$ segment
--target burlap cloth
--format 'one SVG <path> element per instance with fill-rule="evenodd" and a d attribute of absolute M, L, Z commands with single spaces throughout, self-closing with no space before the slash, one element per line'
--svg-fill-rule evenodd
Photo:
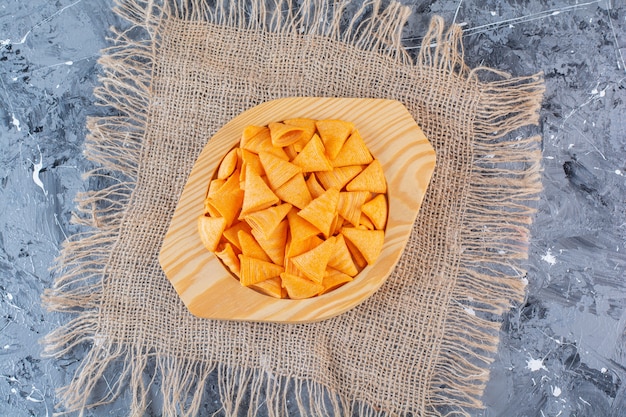
<path fill-rule="evenodd" d="M 44 297 L 51 309 L 74 313 L 73 319 L 45 339 L 48 354 L 60 357 L 81 343 L 89 349 L 68 387 L 60 391 L 60 409 L 74 411 L 111 400 L 129 390 L 133 401 L 129 415 L 143 415 L 149 400 L 148 390 L 161 385 L 164 416 L 196 415 L 203 400 L 203 385 L 217 371 L 223 414 L 283 416 L 297 410 L 303 415 L 466 415 L 481 405 L 481 397 L 498 341 L 498 316 L 524 297 L 522 261 L 527 255 L 533 201 L 540 190 L 539 137 L 525 138 L 514 132 L 522 126 L 536 123 L 544 86 L 541 77 L 508 78 L 485 69 L 471 71 L 463 62 L 460 27 L 445 30 L 442 19 L 434 17 L 416 61 L 401 46 L 401 30 L 410 12 L 404 6 L 367 0 L 362 6 L 323 0 L 285 1 L 270 9 L 263 2 L 179 0 L 177 5 L 162 6 L 140 0 L 123 1 L 116 11 L 134 24 L 131 30 L 116 34 L 113 46 L 102 53 L 104 75 L 95 96 L 115 111 L 90 121 L 85 154 L 103 168 L 90 173 L 115 178 L 113 185 L 80 195 L 76 219 L 90 230 L 69 240 L 61 253 L 57 283 Z M 397 99 L 407 107 L 437 150 L 437 167 L 404 254 L 386 284 L 366 302 L 336 318 L 312 324 L 287 325 L 202 320 L 189 314 L 162 272 L 156 256 L 190 169 L 208 139 L 227 121 L 259 103 L 286 96 L 371 97 Z"/>

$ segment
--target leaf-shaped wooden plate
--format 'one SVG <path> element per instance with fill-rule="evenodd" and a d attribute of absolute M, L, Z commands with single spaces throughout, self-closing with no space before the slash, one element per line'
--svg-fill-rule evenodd
<path fill-rule="evenodd" d="M 393 270 L 405 247 L 435 166 L 435 152 L 427 139 L 408 111 L 400 102 L 380 99 L 320 98 L 286 98 L 263 103 L 243 113 L 225 125 L 208 142 L 195 164 L 183 191 L 162 246 L 159 259 L 164 272 L 191 313 L 199 317 L 215 319 L 283 322 L 310 322 L 330 318 L 351 309 L 369 297 L 382 285 Z M 302 300 L 276 299 L 242 286 L 225 268 L 215 255 L 204 248 L 197 231 L 197 218 L 203 213 L 208 184 L 225 154 L 237 144 L 246 125 L 265 125 L 269 123 L 299 117 L 318 119 L 340 119 L 353 122 L 374 156 L 381 161 L 388 186 L 389 213 L 383 249 L 377 261 L 360 272 L 354 280 L 335 290 L 317 297 Z"/>

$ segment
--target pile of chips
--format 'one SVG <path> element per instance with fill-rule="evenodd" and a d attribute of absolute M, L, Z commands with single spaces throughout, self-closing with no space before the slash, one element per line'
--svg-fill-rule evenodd
<path fill-rule="evenodd" d="M 380 161 L 374 158 L 354 125 L 343 120 L 317 120 L 298 118 L 262 126 L 247 126 L 243 131 L 239 146 L 231 150 L 223 159 L 214 178 L 210 181 L 204 205 L 204 214 L 198 218 L 198 229 L 202 242 L 208 250 L 215 253 L 242 285 L 276 298 L 302 299 L 321 295 L 351 281 L 365 267 L 374 263 L 382 250 L 388 210 L 386 182 Z"/>

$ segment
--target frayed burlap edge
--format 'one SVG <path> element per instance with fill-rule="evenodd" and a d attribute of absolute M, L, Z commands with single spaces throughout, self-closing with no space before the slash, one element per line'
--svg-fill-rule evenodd
<path fill-rule="evenodd" d="M 237 0 L 221 0 L 211 8 L 199 0 L 181 0 L 162 7 L 152 1 L 132 0 L 119 3 L 116 12 L 134 25 L 125 32 L 115 32 L 114 45 L 104 50 L 100 61 L 104 74 L 94 94 L 102 104 L 116 110 L 116 115 L 89 119 L 85 155 L 101 168 L 88 173 L 87 177 L 104 176 L 116 182 L 105 189 L 84 193 L 77 198 L 77 215 L 73 219 L 90 231 L 70 238 L 61 251 L 55 286 L 45 293 L 44 300 L 50 310 L 77 314 L 75 318 L 44 338 L 46 356 L 61 357 L 79 345 L 88 344 L 89 350 L 69 385 L 58 391 L 62 407 L 68 413 L 111 402 L 128 388 L 132 394 L 129 415 L 142 415 L 148 406 L 148 393 L 157 375 L 169 375 L 161 380 L 164 416 L 197 414 L 202 400 L 202 387 L 212 373 L 217 371 L 224 414 L 240 415 L 244 397 L 251 416 L 263 400 L 269 416 L 286 415 L 288 393 L 303 415 L 392 415 L 397 413 L 342 397 L 318 383 L 287 376 L 274 376 L 270 371 L 167 357 L 141 347 L 122 344 L 102 336 L 99 326 L 99 303 L 109 255 L 114 247 L 127 206 L 131 204 L 149 106 L 151 70 L 159 40 L 153 37 L 161 20 L 170 16 L 242 28 L 305 36 L 324 36 L 365 50 L 378 52 L 403 65 L 419 65 L 465 78 L 468 83 L 477 83 L 482 94 L 477 103 L 477 119 L 472 122 L 475 130 L 474 165 L 465 203 L 463 227 L 459 231 L 463 252 L 459 259 L 458 273 L 447 310 L 447 321 L 430 386 L 426 415 L 468 415 L 470 409 L 482 407 L 480 398 L 489 377 L 487 368 L 497 348 L 500 323 L 492 319 L 523 299 L 524 291 L 522 261 L 528 255 L 528 230 L 534 211 L 531 204 L 541 190 L 539 137 L 509 139 L 510 133 L 523 126 L 538 123 L 538 112 L 544 89 L 541 75 L 513 79 L 497 72 L 499 81 L 480 82 L 480 69 L 470 70 L 463 62 L 461 29 L 455 25 L 446 32 L 442 18 L 434 18 L 424 40 L 418 61 L 414 63 L 401 45 L 401 30 L 411 11 L 395 2 L 383 8 L 378 0 L 366 1 L 356 14 L 343 15 L 348 2 L 330 6 L 326 1 L 305 0 L 299 8 L 290 0 L 278 2 L 275 10 L 266 9 L 263 2 L 246 3 L 252 8 L 246 11 Z M 121 371 L 99 400 L 90 396 L 114 363 L 121 365 Z M 137 30 L 146 31 L 148 39 L 139 41 L 127 34 Z M 144 371 L 154 365 L 151 379 L 146 380 Z"/>

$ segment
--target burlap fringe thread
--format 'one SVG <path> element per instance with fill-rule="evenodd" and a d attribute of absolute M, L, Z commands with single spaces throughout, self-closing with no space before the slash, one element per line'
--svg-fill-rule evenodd
<path fill-rule="evenodd" d="M 200 0 L 180 0 L 162 5 L 140 0 L 120 1 L 115 11 L 134 25 L 127 32 L 115 32 L 114 45 L 104 50 L 100 62 L 105 74 L 94 94 L 102 104 L 116 110 L 116 115 L 94 118 L 87 123 L 90 131 L 85 147 L 86 158 L 101 166 L 86 177 L 104 176 L 116 182 L 105 189 L 79 194 L 76 221 L 91 231 L 74 236 L 65 243 L 58 261 L 59 269 L 55 285 L 43 297 L 50 310 L 78 314 L 74 319 L 44 338 L 46 355 L 62 358 L 80 344 L 90 347 L 71 383 L 58 393 L 66 414 L 113 401 L 127 388 L 133 393 L 128 415 L 143 415 L 148 405 L 148 392 L 157 375 L 167 375 L 161 382 L 164 416 L 196 415 L 202 402 L 203 385 L 216 370 L 225 415 L 254 415 L 262 404 L 270 416 L 287 416 L 287 398 L 293 398 L 301 415 L 341 415 L 384 416 L 397 413 L 392 410 L 381 410 L 340 396 L 318 383 L 277 375 L 263 369 L 232 368 L 227 364 L 196 362 L 163 356 L 147 347 L 128 345 L 110 339 L 99 330 L 99 306 L 108 258 L 116 240 L 127 205 L 131 203 L 134 184 L 141 158 L 142 140 L 150 98 L 151 67 L 158 41 L 154 35 L 161 19 L 174 17 L 254 30 L 327 37 L 367 51 L 378 52 L 404 65 L 420 65 L 466 78 L 468 83 L 479 83 L 478 72 L 489 69 L 468 69 L 463 61 L 461 30 L 457 25 L 445 33 L 443 19 L 433 18 L 416 63 L 401 46 L 401 31 L 411 10 L 395 2 L 382 8 L 379 0 L 366 0 L 356 14 L 345 16 L 346 2 L 331 4 L 322 0 L 305 0 L 298 7 L 296 0 L 277 1 L 270 10 L 263 1 L 219 0 L 212 7 Z M 541 192 L 538 137 L 506 141 L 504 136 L 521 126 L 538 123 L 538 111 L 544 88 L 541 75 L 482 83 L 483 96 L 475 124 L 477 133 L 475 152 L 476 157 L 462 231 L 464 246 L 440 352 L 426 415 L 469 415 L 467 410 L 481 407 L 480 398 L 489 377 L 484 366 L 491 362 L 497 346 L 500 323 L 483 318 L 487 314 L 501 314 L 523 299 L 524 283 L 508 277 L 525 275 L 519 261 L 527 256 L 528 229 L 534 210 L 527 204 Z M 122 369 L 99 400 L 91 398 L 111 365 L 121 363 Z M 150 37 L 138 42 L 127 34 L 134 29 L 146 30 Z M 148 382 L 144 373 L 151 365 L 155 370 Z M 510 179 L 507 189 L 502 187 L 502 178 Z M 241 409 L 245 397 L 248 409 Z"/>

